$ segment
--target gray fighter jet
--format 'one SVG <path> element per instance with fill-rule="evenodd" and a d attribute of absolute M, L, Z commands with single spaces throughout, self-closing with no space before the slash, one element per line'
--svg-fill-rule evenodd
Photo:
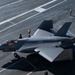
<path fill-rule="evenodd" d="M 25 53 L 26 52 L 33 53 L 31 52 L 36 52 L 40 55 L 46 59 L 51 62 L 53 62 L 56 57 L 61 53 L 63 52 L 65 48 L 69 48 L 72 47 L 74 42 L 75 42 L 75 40 L 74 36 L 68 34 L 68 30 L 71 24 L 71 22 L 66 22 L 56 33 L 53 29 L 53 21 L 51 20 L 46 20 L 44 21 L 43 21 L 41 25 L 40 25 L 36 31 L 31 37 L 19 39 L 17 40 L 13 40 L 7 41 L 7 42 L 0 45 L 0 50 L 4 51 L 2 52 L 16 52 L 16 51 Z M 17 54 L 15 53 L 14 56 L 17 57 Z"/>

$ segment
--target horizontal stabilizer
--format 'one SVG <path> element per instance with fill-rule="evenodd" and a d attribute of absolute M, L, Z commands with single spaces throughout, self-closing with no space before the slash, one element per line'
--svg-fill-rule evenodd
<path fill-rule="evenodd" d="M 73 46 L 73 45 L 75 42 L 75 38 L 68 40 L 60 45 L 62 48 L 68 48 L 72 46 Z"/>
<path fill-rule="evenodd" d="M 66 34 L 72 22 L 66 22 L 58 31 L 55 35 L 56 36 L 66 36 Z"/>

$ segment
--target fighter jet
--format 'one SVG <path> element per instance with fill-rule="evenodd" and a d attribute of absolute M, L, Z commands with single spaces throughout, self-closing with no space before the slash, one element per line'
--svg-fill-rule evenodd
<path fill-rule="evenodd" d="M 46 20 L 41 23 L 41 24 L 37 29 L 35 33 L 30 37 L 19 39 L 15 40 L 11 40 L 4 43 L 0 45 L 0 50 L 4 51 L 2 52 L 18 52 L 16 51 L 26 53 L 26 52 L 33 53 L 33 52 L 37 53 L 49 61 L 52 62 L 59 56 L 59 54 L 63 52 L 64 50 L 64 49 L 72 47 L 74 42 L 75 42 L 75 40 L 74 36 L 70 35 L 69 36 L 68 30 L 72 22 L 67 22 L 56 32 L 54 31 L 53 26 L 53 20 Z M 18 54 L 14 53 L 14 56 L 17 57 L 17 55 Z"/>

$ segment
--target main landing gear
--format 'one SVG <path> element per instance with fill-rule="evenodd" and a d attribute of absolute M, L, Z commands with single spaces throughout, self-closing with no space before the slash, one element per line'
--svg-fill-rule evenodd
<path fill-rule="evenodd" d="M 22 58 L 16 53 L 14 53 L 14 57 L 18 59 Z"/>

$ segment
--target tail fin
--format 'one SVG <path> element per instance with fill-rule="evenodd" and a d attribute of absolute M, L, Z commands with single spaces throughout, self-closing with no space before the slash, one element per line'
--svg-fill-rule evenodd
<path fill-rule="evenodd" d="M 48 31 L 53 28 L 53 20 L 44 20 L 38 28 L 43 30 Z"/>
<path fill-rule="evenodd" d="M 72 22 L 66 22 L 58 31 L 55 35 L 56 36 L 66 36 L 66 34 Z"/>

